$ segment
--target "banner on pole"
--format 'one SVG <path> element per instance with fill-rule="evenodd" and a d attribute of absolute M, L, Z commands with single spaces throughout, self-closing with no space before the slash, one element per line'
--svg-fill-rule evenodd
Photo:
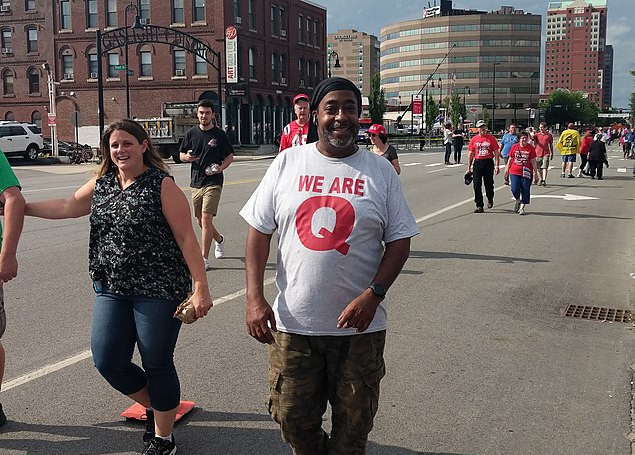
<path fill-rule="evenodd" d="M 233 25 L 226 28 L 225 38 L 226 37 L 225 43 L 226 61 L 226 83 L 238 83 L 238 71 L 237 48 L 237 30 Z"/>

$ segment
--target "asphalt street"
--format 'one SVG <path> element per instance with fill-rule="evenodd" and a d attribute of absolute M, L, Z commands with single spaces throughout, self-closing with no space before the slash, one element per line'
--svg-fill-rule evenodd
<path fill-rule="evenodd" d="M 605 180 L 561 179 L 557 168 L 550 171 L 547 187 L 532 187 L 533 198 L 524 217 L 512 212 L 512 197 L 500 174 L 496 179 L 495 207 L 482 214 L 473 214 L 472 189 L 462 184 L 466 165 L 444 166 L 441 152 L 401 153 L 402 182 L 422 234 L 413 239 L 410 259 L 389 293 L 389 330 L 385 355 L 388 373 L 382 383 L 380 404 L 368 450 L 368 454 L 407 455 L 589 455 L 630 454 L 634 335 L 632 323 L 581 320 L 563 315 L 569 304 L 634 310 L 635 224 L 633 161 L 623 160 L 616 146 L 610 148 Z M 110 388 L 93 367 L 89 349 L 92 290 L 87 271 L 88 218 L 60 221 L 27 219 L 19 248 L 20 276 L 4 287 L 9 326 L 2 340 L 7 350 L 7 369 L 0 399 L 10 420 L 0 431 L 0 455 L 134 454 L 140 451 L 143 425 L 126 421 L 118 415 L 131 403 Z M 215 306 L 206 319 L 182 328 L 175 356 L 184 399 L 197 402 L 194 410 L 174 427 L 180 454 L 291 454 L 266 411 L 267 379 L 266 349 L 246 334 L 244 319 L 244 246 L 247 227 L 237 213 L 260 181 L 271 159 L 237 161 L 228 169 L 217 226 L 227 239 L 226 259 L 214 260 L 208 278 Z M 84 165 L 29 166 L 18 163 L 14 166 L 28 201 L 69 196 L 90 177 L 91 167 Z M 172 165 L 176 181 L 188 194 L 189 166 Z M 266 275 L 268 296 L 274 297 L 275 251 L 273 247 Z"/>

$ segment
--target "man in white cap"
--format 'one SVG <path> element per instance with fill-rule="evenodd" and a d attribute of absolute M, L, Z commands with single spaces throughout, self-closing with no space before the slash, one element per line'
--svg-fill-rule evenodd
<path fill-rule="evenodd" d="M 280 140 L 279 153 L 288 148 L 300 145 L 304 145 L 306 142 L 309 124 L 309 96 L 300 92 L 293 99 L 294 109 L 297 119 L 284 127 Z"/>
<path fill-rule="evenodd" d="M 489 208 L 493 208 L 494 190 L 494 174 L 498 175 L 499 171 L 500 156 L 499 145 L 495 137 L 487 132 L 487 125 L 483 120 L 479 120 L 476 125 L 480 132 L 472 138 L 468 147 L 468 163 L 466 174 L 473 170 L 473 183 L 475 198 L 475 213 L 483 213 L 484 209 L 484 204 L 482 190 L 482 185 L 484 184 Z"/>

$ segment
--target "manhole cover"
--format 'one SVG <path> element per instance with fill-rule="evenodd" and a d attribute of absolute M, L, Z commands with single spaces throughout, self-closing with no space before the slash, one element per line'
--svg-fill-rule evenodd
<path fill-rule="evenodd" d="M 565 316 L 582 319 L 611 322 L 633 322 L 633 311 L 629 310 L 600 307 L 576 305 L 568 305 L 565 311 Z"/>

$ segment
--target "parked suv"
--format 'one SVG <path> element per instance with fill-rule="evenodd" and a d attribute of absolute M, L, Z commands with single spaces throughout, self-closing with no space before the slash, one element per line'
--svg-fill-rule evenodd
<path fill-rule="evenodd" d="M 0 148 L 6 156 L 21 156 L 30 161 L 34 161 L 38 156 L 43 146 L 43 140 L 40 128 L 33 124 L 8 121 L 0 121 Z"/>

